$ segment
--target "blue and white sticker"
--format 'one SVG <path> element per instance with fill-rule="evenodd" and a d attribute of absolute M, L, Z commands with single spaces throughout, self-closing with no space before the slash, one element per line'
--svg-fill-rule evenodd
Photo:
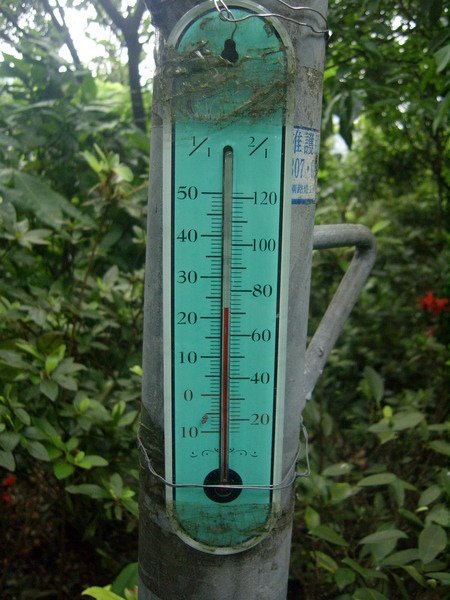
<path fill-rule="evenodd" d="M 292 204 L 300 204 L 304 205 L 315 204 L 316 200 L 318 163 L 320 140 L 320 134 L 318 130 L 305 127 L 295 126 L 293 130 L 293 146 L 292 169 Z"/>

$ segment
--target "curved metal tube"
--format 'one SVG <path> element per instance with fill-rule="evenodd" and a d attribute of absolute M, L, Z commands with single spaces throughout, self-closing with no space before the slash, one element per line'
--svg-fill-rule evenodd
<path fill-rule="evenodd" d="M 344 276 L 307 348 L 305 363 L 305 396 L 309 398 L 343 327 L 364 286 L 376 259 L 376 242 L 375 238 L 369 229 L 363 225 L 342 224 L 338 225 L 326 225 L 314 227 L 313 242 L 313 249 L 318 250 L 352 246 L 356 247 L 355 253 L 348 269 Z"/>

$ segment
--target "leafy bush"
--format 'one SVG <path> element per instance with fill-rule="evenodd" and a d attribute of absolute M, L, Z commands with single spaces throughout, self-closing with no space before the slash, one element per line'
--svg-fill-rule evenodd
<path fill-rule="evenodd" d="M 123 522 L 122 533 L 135 531 L 137 520 L 137 454 L 135 440 L 140 393 L 143 278 L 144 273 L 146 188 L 148 139 L 128 125 L 118 128 L 124 107 L 95 104 L 97 85 L 90 75 L 76 74 L 59 70 L 60 61 L 44 52 L 47 75 L 55 85 L 49 88 L 39 80 L 41 71 L 27 61 L 8 56 L 7 72 L 15 78 L 1 104 L 0 135 L 9 140 L 0 153 L 0 454 L 0 468 L 18 472 L 22 481 L 41 472 L 52 491 L 47 509 L 53 528 L 60 529 L 63 544 L 67 527 L 81 530 L 108 563 L 108 540 L 103 538 L 109 521 Z M 115 149 L 122 149 L 127 146 L 125 165 Z M 61 122 L 65 122 L 64 136 L 60 136 Z"/>
<path fill-rule="evenodd" d="M 442 277 L 449 265 L 449 252 L 439 216 L 432 177 L 422 180 L 418 193 L 396 198 L 396 190 L 387 188 L 383 179 L 369 189 L 363 180 L 390 158 L 382 132 L 371 146 L 371 163 L 364 152 L 374 126 L 362 123 L 359 140 L 352 153 L 342 158 L 325 151 L 321 202 L 318 209 L 318 222 L 358 222 L 368 225 L 378 237 L 379 254 L 375 269 L 333 353 L 304 416 L 311 438 L 312 476 L 302 480 L 298 489 L 291 576 L 301 582 L 302 597 L 351 599 L 446 598 L 446 586 L 450 585 L 447 537 L 450 526 L 448 460 L 450 453 L 446 370 L 449 318 L 447 281 Z M 314 253 L 311 332 L 329 302 L 330 290 L 346 269 L 353 250 Z"/>

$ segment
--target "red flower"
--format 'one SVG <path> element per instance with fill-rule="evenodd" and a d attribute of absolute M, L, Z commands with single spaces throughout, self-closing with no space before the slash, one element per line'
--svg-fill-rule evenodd
<path fill-rule="evenodd" d="M 445 310 L 449 303 L 449 299 L 448 298 L 444 298 L 440 299 L 437 298 L 435 299 L 434 314 L 438 315 L 439 314 Z"/>
<path fill-rule="evenodd" d="M 11 496 L 6 492 L 3 492 L 1 496 L 2 503 L 6 505 L 10 504 L 11 500 Z"/>
<path fill-rule="evenodd" d="M 445 297 L 443 298 L 436 298 L 430 290 L 420 299 L 419 304 L 421 309 L 430 313 L 437 316 L 444 311 L 448 310 L 449 299 Z"/>
<path fill-rule="evenodd" d="M 13 474 L 9 473 L 3 480 L 1 485 L 5 488 L 8 488 L 13 487 L 17 480 L 17 477 Z"/>

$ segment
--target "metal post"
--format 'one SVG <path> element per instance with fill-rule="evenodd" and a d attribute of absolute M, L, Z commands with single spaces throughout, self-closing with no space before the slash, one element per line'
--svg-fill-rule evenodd
<path fill-rule="evenodd" d="M 269 535 L 255 546 L 241 553 L 217 556 L 199 551 L 185 544 L 173 531 L 166 514 L 164 485 L 153 476 L 142 458 L 141 485 L 139 563 L 140 576 L 139 600 L 282 600 L 286 599 L 294 502 L 293 488 L 282 491 L 282 513 Z M 306 344 L 313 238 L 317 248 L 356 244 L 358 248 L 372 245 L 371 239 L 361 229 L 343 232 L 330 238 L 321 228 L 314 233 L 314 196 L 293 199 L 292 214 L 288 336 L 283 463 L 285 470 L 296 460 L 302 411 L 309 394 L 370 269 L 360 267 L 360 255 L 356 259 L 357 264 L 337 296 L 331 314 L 325 316 L 324 327 L 320 327 L 307 354 Z M 151 163 L 148 220 L 148 242 L 146 270 L 141 439 L 156 471 L 164 473 L 163 345 L 162 325 L 162 201 L 163 145 L 162 132 L 163 114 L 159 80 L 163 68 L 161 51 L 169 33 L 178 20 L 191 8 L 200 3 L 194 0 L 146 0 L 158 31 L 157 74 L 155 79 L 151 142 Z M 294 124 L 300 132 L 313 132 L 317 143 L 321 120 L 322 86 L 325 52 L 325 37 L 287 20 L 284 24 L 291 38 L 297 58 L 295 112 Z M 277 0 L 262 0 L 258 3 L 267 11 L 292 17 L 291 7 Z M 305 0 L 302 4 L 326 15 L 328 0 Z M 323 22 L 317 14 L 309 11 L 303 19 L 317 28 L 323 28 Z M 337 324 L 330 329 L 330 322 L 335 319 Z"/>

